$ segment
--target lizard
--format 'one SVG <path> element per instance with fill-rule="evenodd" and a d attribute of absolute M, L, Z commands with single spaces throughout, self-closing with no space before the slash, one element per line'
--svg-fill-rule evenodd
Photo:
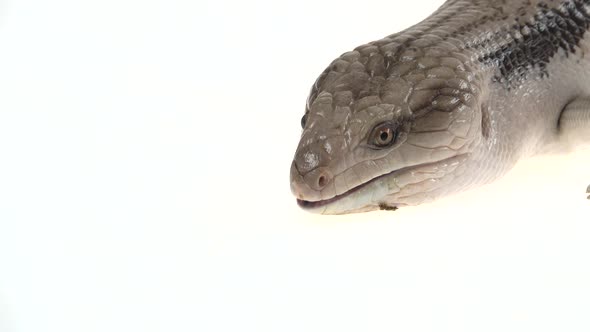
<path fill-rule="evenodd" d="M 448 0 L 425 20 L 405 30 L 357 47 L 332 61 L 313 84 L 301 122 L 303 130 L 290 169 L 290 186 L 299 206 L 308 211 L 323 214 L 341 214 L 395 209 L 430 202 L 438 198 L 487 184 L 505 175 L 519 160 L 538 154 L 569 149 L 590 142 L 590 36 L 590 0 Z"/>

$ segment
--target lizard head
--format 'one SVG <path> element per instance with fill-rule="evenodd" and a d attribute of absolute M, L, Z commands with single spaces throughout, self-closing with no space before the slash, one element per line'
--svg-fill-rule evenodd
<path fill-rule="evenodd" d="M 394 210 L 403 206 L 420 204 L 462 189 L 468 185 L 469 178 L 463 175 L 465 167 L 482 135 L 480 95 L 476 77 L 461 58 L 436 48 L 428 49 L 410 48 L 391 53 L 384 45 L 368 44 L 344 54 L 333 62 L 319 77 L 312 89 L 302 121 L 303 132 L 291 166 L 291 189 L 301 207 L 311 212 L 326 214 L 339 214 L 370 211 L 379 209 Z"/>

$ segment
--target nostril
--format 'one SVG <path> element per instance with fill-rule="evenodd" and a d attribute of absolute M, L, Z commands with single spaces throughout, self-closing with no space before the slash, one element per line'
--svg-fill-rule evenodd
<path fill-rule="evenodd" d="M 325 174 L 324 176 L 323 174 L 319 176 L 318 181 L 318 185 L 321 189 L 322 188 L 326 185 L 327 180 Z"/>
<path fill-rule="evenodd" d="M 320 167 L 313 170 L 309 172 L 303 176 L 303 180 L 307 186 L 311 189 L 315 191 L 320 191 L 327 187 L 331 182 L 333 178 L 332 174 L 331 174 L 330 170 L 324 167 Z"/>

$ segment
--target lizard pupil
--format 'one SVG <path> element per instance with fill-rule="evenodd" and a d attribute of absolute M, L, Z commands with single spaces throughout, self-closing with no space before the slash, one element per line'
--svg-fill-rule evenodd
<path fill-rule="evenodd" d="M 393 144 L 396 137 L 395 126 L 394 124 L 387 122 L 376 126 L 372 133 L 371 138 L 370 144 L 376 147 L 381 148 L 387 147 Z"/>

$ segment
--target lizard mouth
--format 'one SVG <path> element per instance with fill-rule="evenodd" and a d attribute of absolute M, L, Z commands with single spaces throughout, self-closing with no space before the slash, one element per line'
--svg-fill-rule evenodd
<path fill-rule="evenodd" d="M 297 199 L 297 204 L 302 208 L 307 210 L 312 209 L 320 208 L 326 206 L 350 195 L 356 192 L 372 183 L 377 181 L 382 178 L 397 174 L 418 167 L 419 166 L 411 166 L 405 168 L 399 169 L 376 177 L 349 190 L 341 194 L 335 196 L 329 199 L 317 201 L 309 201 Z M 424 165 L 419 165 L 420 166 Z"/>
<path fill-rule="evenodd" d="M 467 154 L 460 154 L 452 157 L 429 163 L 415 165 L 402 168 L 380 175 L 349 190 L 341 194 L 335 196 L 329 199 L 316 201 L 309 201 L 297 199 L 297 204 L 302 208 L 306 210 L 311 210 L 321 208 L 336 202 L 359 191 L 367 186 L 384 178 L 397 175 L 422 168 L 427 167 L 436 166 L 436 165 L 454 161 L 461 157 L 465 156 Z M 381 209 L 396 209 L 404 204 L 389 204 L 381 206 L 383 204 L 378 204 Z"/>
<path fill-rule="evenodd" d="M 393 173 L 388 173 L 377 177 L 370 180 L 348 191 L 334 197 L 326 200 L 314 201 L 309 201 L 298 199 L 297 198 L 297 202 L 300 207 L 304 209 L 313 209 L 323 207 L 334 202 L 335 202 L 356 192 L 370 183 L 382 177 L 392 174 Z"/>

